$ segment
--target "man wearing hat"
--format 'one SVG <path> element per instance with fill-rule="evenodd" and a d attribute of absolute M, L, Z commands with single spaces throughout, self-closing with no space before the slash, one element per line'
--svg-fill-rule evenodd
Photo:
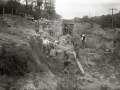
<path fill-rule="evenodd" d="M 82 44 L 82 48 L 85 48 L 85 44 L 86 38 L 84 34 L 82 34 L 81 42 Z"/>

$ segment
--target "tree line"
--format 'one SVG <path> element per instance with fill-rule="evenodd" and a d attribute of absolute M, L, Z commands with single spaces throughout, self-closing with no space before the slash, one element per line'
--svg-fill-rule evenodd
<path fill-rule="evenodd" d="M 60 15 L 56 13 L 55 8 L 55 1 L 53 0 L 23 0 L 25 1 L 19 0 L 0 0 L 0 14 L 7 14 L 20 15 L 20 14 L 24 15 L 26 14 L 27 16 L 30 15 L 34 17 L 35 19 L 44 18 L 53 20 L 54 19 L 58 19 L 62 17 Z"/>
<path fill-rule="evenodd" d="M 84 16 L 82 19 L 82 21 L 86 22 L 95 23 L 101 25 L 101 27 L 106 28 L 112 28 L 112 15 L 108 14 L 108 15 L 97 16 L 89 18 L 87 17 L 89 16 Z M 113 21 L 114 25 L 113 23 L 113 28 L 120 28 L 120 12 L 113 15 Z"/>
<path fill-rule="evenodd" d="M 80 19 L 79 22 L 91 23 L 92 24 L 97 23 L 95 24 L 101 25 L 102 28 L 112 28 L 112 15 L 108 14 L 108 15 L 97 16 L 91 17 L 86 16 L 88 15 L 84 16 L 82 16 L 84 17 Z M 113 28 L 120 28 L 120 12 L 115 14 L 113 16 Z"/>

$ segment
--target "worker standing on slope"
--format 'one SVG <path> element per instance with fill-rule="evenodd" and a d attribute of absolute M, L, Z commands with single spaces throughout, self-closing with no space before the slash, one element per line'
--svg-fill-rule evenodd
<path fill-rule="evenodd" d="M 68 59 L 69 57 L 69 53 L 68 55 L 66 51 L 64 51 L 64 54 L 63 59 Z"/>
<path fill-rule="evenodd" d="M 79 56 L 80 44 L 76 43 L 74 46 L 74 50 L 76 53 L 76 58 L 79 58 Z"/>
<path fill-rule="evenodd" d="M 82 34 L 82 35 L 81 41 L 82 45 L 83 50 L 85 48 L 85 44 L 86 38 L 84 34 Z"/>
<path fill-rule="evenodd" d="M 43 39 L 42 48 L 42 52 L 48 53 L 49 45 L 49 40 L 48 42 L 47 37 L 44 37 Z"/>
<path fill-rule="evenodd" d="M 68 75 L 69 73 L 68 68 L 71 63 L 71 61 L 69 57 L 69 54 L 66 58 L 65 56 L 64 67 L 64 73 L 65 71 Z"/>
<path fill-rule="evenodd" d="M 48 56 L 53 58 L 53 63 L 52 61 L 54 67 L 56 65 L 57 55 L 58 55 L 57 51 L 55 47 L 51 47 L 52 50 L 50 52 L 50 56 Z"/>
<path fill-rule="evenodd" d="M 67 34 L 66 40 L 67 42 L 67 44 L 71 44 L 71 35 Z"/>

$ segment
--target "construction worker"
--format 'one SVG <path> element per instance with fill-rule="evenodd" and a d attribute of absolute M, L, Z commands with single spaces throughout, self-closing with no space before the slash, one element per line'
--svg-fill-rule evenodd
<path fill-rule="evenodd" d="M 85 44 L 86 38 L 84 34 L 82 34 L 81 38 L 82 48 L 85 48 Z"/>
<path fill-rule="evenodd" d="M 49 40 L 48 42 L 47 37 L 44 37 L 43 39 L 42 48 L 42 52 L 48 53 L 49 45 Z"/>
<path fill-rule="evenodd" d="M 67 34 L 66 40 L 68 45 L 69 44 L 71 43 L 71 35 Z"/>
<path fill-rule="evenodd" d="M 74 46 L 74 50 L 76 53 L 76 58 L 79 58 L 79 56 L 80 44 L 76 43 Z"/>
<path fill-rule="evenodd" d="M 68 68 L 71 63 L 71 60 L 69 59 L 69 55 L 65 58 L 64 65 L 64 73 L 65 71 L 68 75 L 69 73 Z"/>
<path fill-rule="evenodd" d="M 51 49 L 50 53 L 50 57 L 55 57 L 57 55 L 57 51 L 55 47 L 52 46 Z"/>
<path fill-rule="evenodd" d="M 64 54 L 63 59 L 68 59 L 69 57 L 69 53 L 68 55 L 66 51 L 64 51 Z"/>
<path fill-rule="evenodd" d="M 39 33 L 39 22 L 35 22 L 35 25 L 36 33 Z"/>
<path fill-rule="evenodd" d="M 51 47 L 52 50 L 50 52 L 50 56 L 48 56 L 53 58 L 53 63 L 52 61 L 54 67 L 56 64 L 56 59 L 58 54 L 56 48 L 55 47 Z"/>

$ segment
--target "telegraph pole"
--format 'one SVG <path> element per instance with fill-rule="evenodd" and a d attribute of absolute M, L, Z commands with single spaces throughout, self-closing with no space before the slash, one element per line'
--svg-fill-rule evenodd
<path fill-rule="evenodd" d="M 112 9 L 108 9 L 112 11 L 112 31 L 113 29 L 113 16 L 114 10 L 118 10 L 113 8 Z"/>
<path fill-rule="evenodd" d="M 90 11 L 89 13 L 89 19 L 90 17 Z"/>

